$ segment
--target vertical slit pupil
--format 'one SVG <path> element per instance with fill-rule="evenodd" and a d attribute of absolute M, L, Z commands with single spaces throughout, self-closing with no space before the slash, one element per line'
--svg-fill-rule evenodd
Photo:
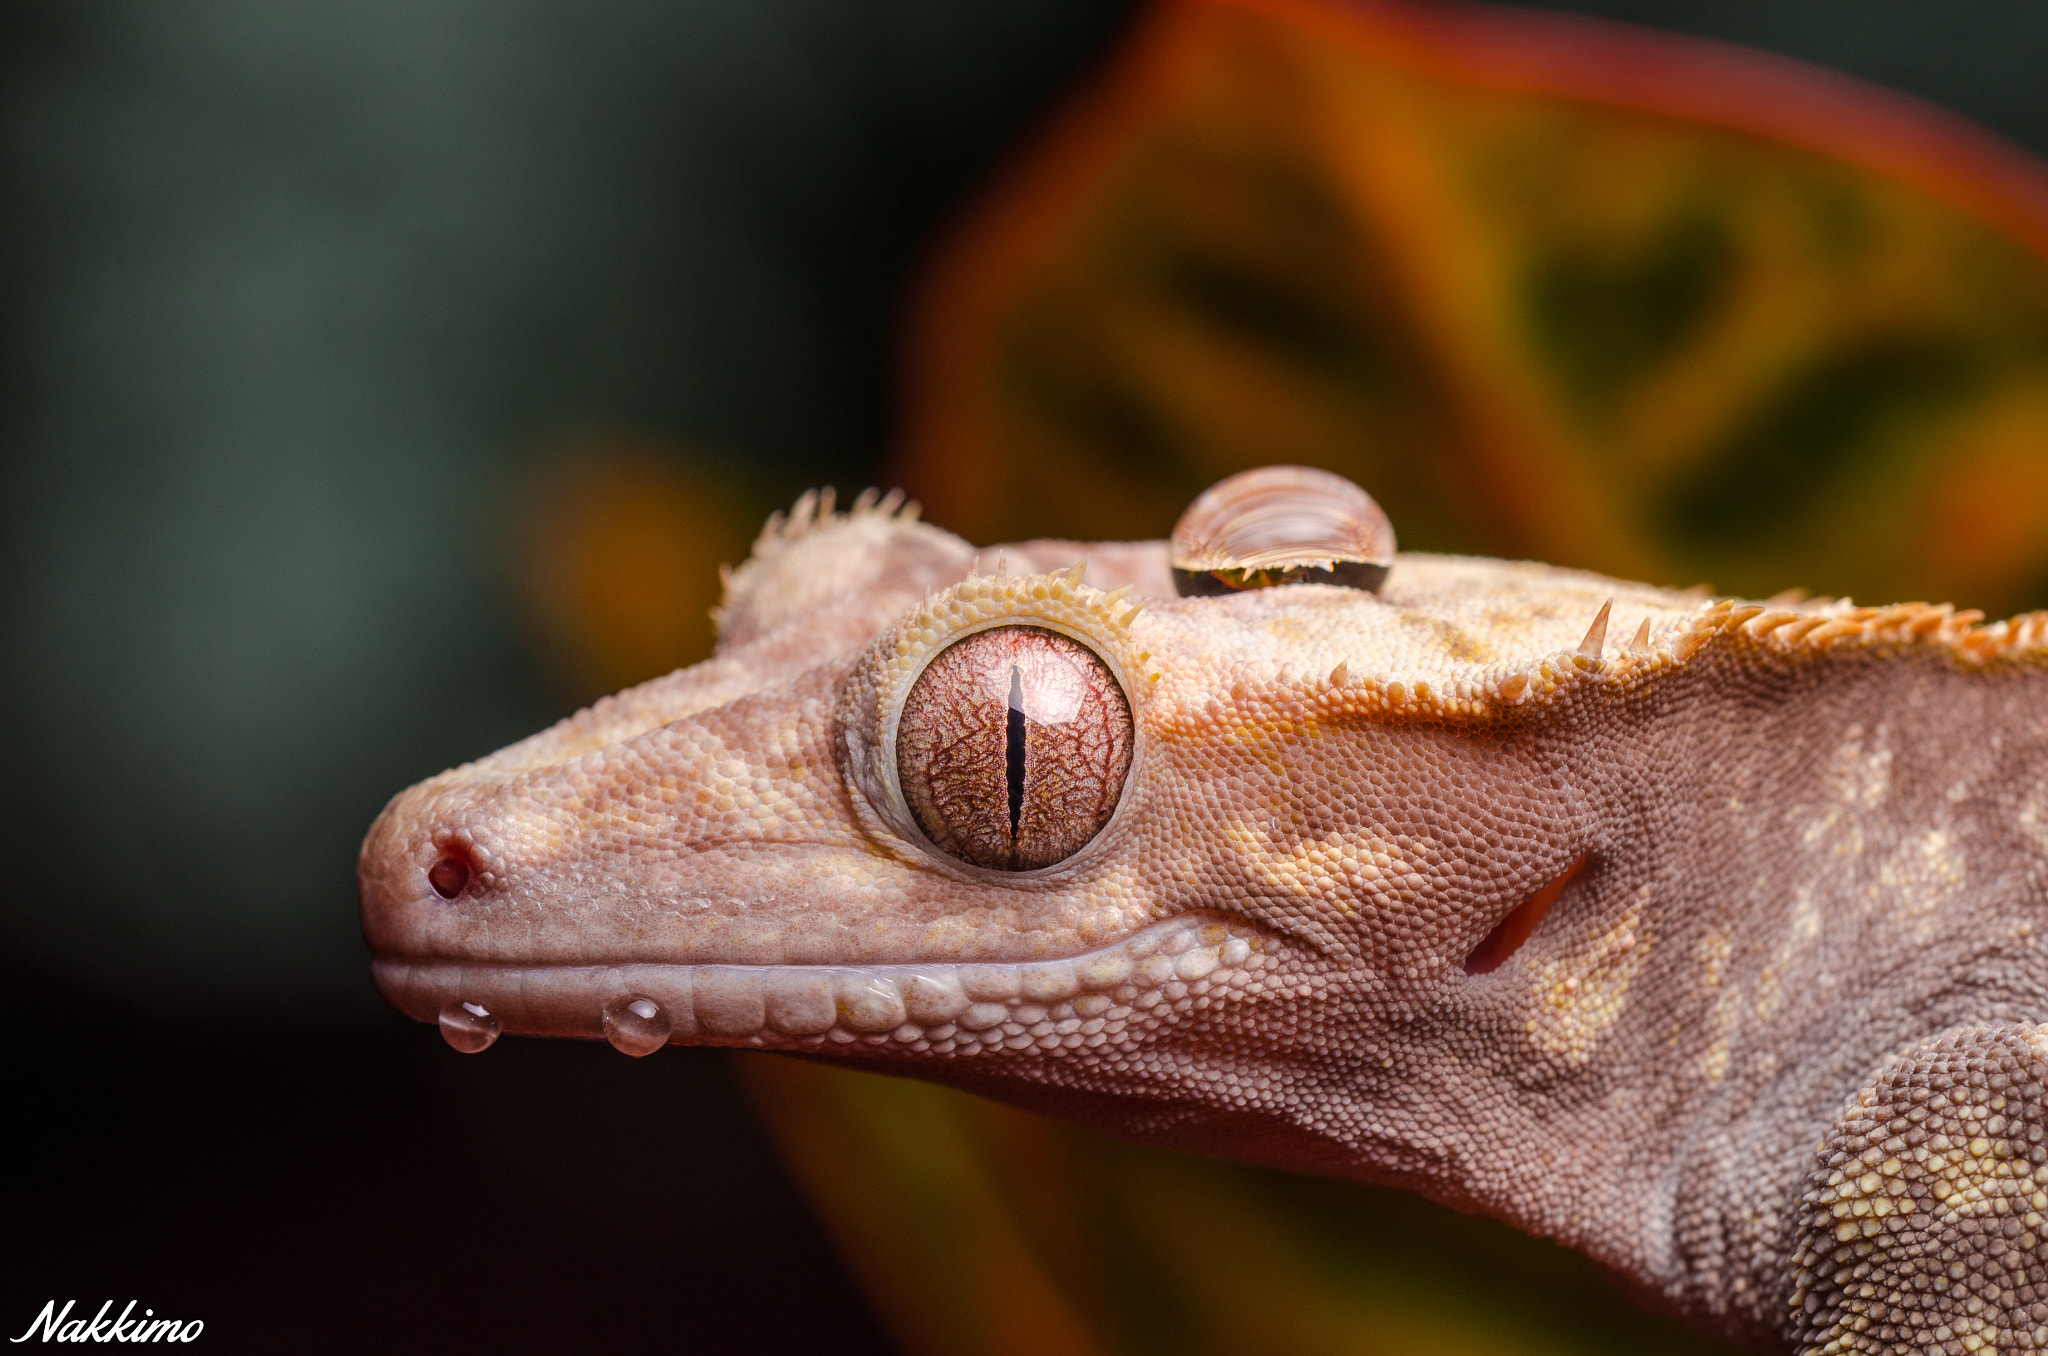
<path fill-rule="evenodd" d="M 1020 666 L 1012 665 L 1007 730 L 1007 771 L 1009 815 L 1011 834 L 1013 841 L 1020 825 L 1025 782 L 1025 746 L 1026 720 Z"/>

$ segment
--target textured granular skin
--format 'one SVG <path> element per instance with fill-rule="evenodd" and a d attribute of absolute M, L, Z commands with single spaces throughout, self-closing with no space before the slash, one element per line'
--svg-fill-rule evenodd
<path fill-rule="evenodd" d="M 1904 1053 L 1890 1063 L 1828 1134 L 1798 1212 L 1801 1229 L 1793 1302 L 1798 1345 L 1822 1352 L 1899 1353 L 2048 1349 L 2048 1143 L 2044 1143 L 2043 1083 L 2048 1081 L 2048 1028 L 1989 1024 L 1956 1032 Z"/>
<path fill-rule="evenodd" d="M 2039 939 L 2048 885 L 2048 617 L 1984 627 L 1945 608 L 1739 604 L 1530 565 L 1401 555 L 1379 595 L 1314 585 L 1175 599 L 1162 544 L 1031 543 L 985 553 L 885 510 L 834 516 L 809 507 L 769 530 L 729 587 L 717 658 L 601 703 L 543 734 L 402 793 L 372 828 L 360 867 L 365 926 L 385 994 L 426 1020 L 457 999 L 489 1008 L 509 1030 L 592 1036 L 620 987 L 656 1000 L 682 1040 L 797 1051 L 933 1078 L 1168 1147 L 1408 1187 L 1581 1248 L 1704 1329 L 1767 1351 L 1979 1350 L 2037 1343 L 2043 1239 L 2036 1196 L 2048 967 Z M 1052 632 L 1099 660 L 1130 715 L 1129 769 L 1101 830 L 1051 866 L 1002 871 L 944 851 L 905 796 L 904 729 L 915 684 L 960 641 L 1009 627 Z M 1490 972 L 1467 974 L 1467 957 L 1521 905 L 1583 860 L 1539 926 Z M 474 868 L 460 899 L 436 896 L 428 874 L 451 851 Z"/>

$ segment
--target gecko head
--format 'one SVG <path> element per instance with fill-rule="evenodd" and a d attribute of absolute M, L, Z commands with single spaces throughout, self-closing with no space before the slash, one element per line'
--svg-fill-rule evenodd
<path fill-rule="evenodd" d="M 465 1049 L 482 1049 L 501 1031 L 605 1038 L 637 1055 L 674 1040 L 837 1056 L 951 1082 L 1187 1148 L 1301 1164 L 1341 1135 L 1304 1119 L 1303 1080 L 1435 1097 L 1415 1032 L 1520 1025 L 1466 970 L 1485 940 L 1585 854 L 1584 828 L 1544 739 L 1539 654 L 1568 647 L 1613 581 L 1494 562 L 1403 556 L 1381 593 L 1315 583 L 1176 598 L 1167 544 L 1028 543 L 1004 552 L 1028 568 L 978 573 L 972 548 L 883 505 L 838 516 L 813 506 L 771 526 L 728 588 L 716 658 L 595 706 L 550 731 L 401 793 L 372 826 L 359 866 L 365 931 L 385 996 Z M 1036 572 L 1086 552 L 1090 565 Z"/>
<path fill-rule="evenodd" d="M 372 827 L 359 867 L 365 924 L 385 991 L 420 1017 L 468 1000 L 514 1030 L 598 1035 L 605 1001 L 629 990 L 658 1004 L 680 1036 L 782 1046 L 975 1022 L 974 1004 L 1049 992 L 1050 975 L 1099 942 L 1124 940 L 1155 920 L 1129 879 L 1128 849 L 1144 800 L 1130 773 L 1145 749 L 1140 717 L 1150 677 L 1119 616 L 1130 612 L 1078 578 L 1002 573 L 962 580 L 893 618 L 859 650 L 787 676 L 736 674 L 714 694 L 669 693 L 639 718 L 581 739 L 573 725 L 401 793 Z M 670 683 L 680 689 L 717 675 L 717 660 Z"/>

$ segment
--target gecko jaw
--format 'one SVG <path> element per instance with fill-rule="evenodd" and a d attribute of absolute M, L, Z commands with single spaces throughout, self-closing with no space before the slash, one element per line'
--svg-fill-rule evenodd
<path fill-rule="evenodd" d="M 1213 1004 L 1250 999 L 1263 990 L 1280 960 L 1281 939 L 1240 917 L 1196 912 L 1156 923 L 1117 943 L 1069 959 L 1020 963 L 867 965 L 863 966 L 624 964 L 613 966 L 508 966 L 378 955 L 372 963 L 377 986 L 390 1002 L 420 1021 L 440 1021 L 452 1045 L 470 1052 L 487 1047 L 499 1032 L 587 1038 L 607 1037 L 631 1054 L 659 1048 L 643 1034 L 624 1041 L 606 1022 L 605 1011 L 643 998 L 657 1007 L 672 1042 L 802 1051 L 868 1046 L 941 1056 L 1117 1045 L 1126 1031 Z"/>

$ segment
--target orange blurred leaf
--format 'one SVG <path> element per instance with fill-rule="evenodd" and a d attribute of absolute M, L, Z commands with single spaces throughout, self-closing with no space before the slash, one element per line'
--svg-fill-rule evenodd
<path fill-rule="evenodd" d="M 2018 458 L 1981 455 L 1985 437 L 2015 448 L 2048 446 L 2048 412 L 2029 396 L 2048 376 L 2048 174 L 2025 155 L 1933 108 L 1775 57 L 1562 16 L 1439 6 L 1270 0 L 1179 0 L 1152 9 L 1108 72 L 967 223 L 935 270 L 915 331 L 899 478 L 937 521 L 975 539 L 1161 535 L 1193 495 L 1221 475 L 1272 461 L 1327 466 L 1368 487 L 1409 546 L 1529 556 L 1635 577 L 1765 595 L 1797 583 L 1867 599 L 1950 595 L 1997 610 L 2048 600 L 2048 514 Z M 2003 515 L 1996 541 L 1938 536 L 1925 508 L 1963 463 L 1961 486 Z"/>

